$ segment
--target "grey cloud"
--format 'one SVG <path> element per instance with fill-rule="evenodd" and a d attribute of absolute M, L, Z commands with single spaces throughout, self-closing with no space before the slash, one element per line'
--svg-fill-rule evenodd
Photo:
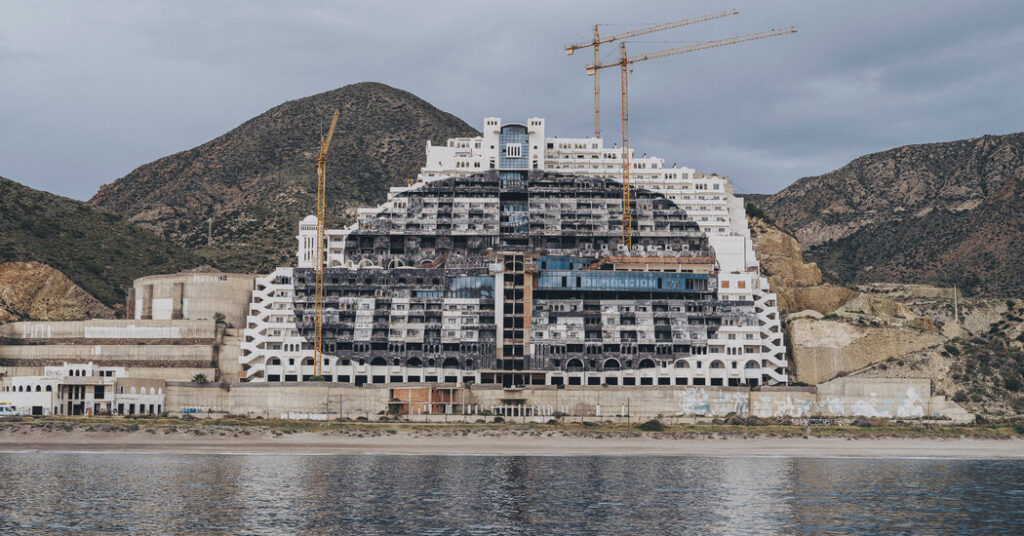
<path fill-rule="evenodd" d="M 688 166 L 731 176 L 743 192 L 775 192 L 799 177 L 827 172 L 862 154 L 899 145 L 1020 131 L 1024 108 L 1018 93 L 1024 79 L 1024 5 L 1013 2 L 908 1 L 898 2 L 743 1 L 729 4 L 708 1 L 594 2 L 247 2 L 0 2 L 0 174 L 39 188 L 82 199 L 140 164 L 204 142 L 281 102 L 360 81 L 376 80 L 410 91 L 476 126 L 489 114 L 516 121 L 532 116 L 546 117 L 552 135 L 583 136 L 592 132 L 591 83 L 582 70 L 590 55 L 564 56 L 563 45 L 588 36 L 594 22 L 610 23 L 605 32 L 737 7 L 741 15 L 629 42 L 630 52 L 650 51 L 793 24 L 800 34 L 637 64 L 631 76 L 631 138 L 636 149 Z M 619 141 L 618 72 L 610 68 L 603 73 L 603 132 L 609 145 Z M 613 59 L 618 51 L 605 46 L 603 57 Z"/>

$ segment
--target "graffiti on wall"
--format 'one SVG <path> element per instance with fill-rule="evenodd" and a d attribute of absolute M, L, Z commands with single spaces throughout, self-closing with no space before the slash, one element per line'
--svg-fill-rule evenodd
<path fill-rule="evenodd" d="M 678 401 L 679 410 L 676 415 L 723 416 L 732 413 L 739 415 L 746 415 L 749 407 L 749 395 L 745 392 L 737 392 L 703 389 L 693 387 L 682 391 L 682 395 Z"/>
<path fill-rule="evenodd" d="M 893 389 L 867 392 L 860 395 L 826 395 L 809 392 L 729 392 L 695 387 L 684 390 L 678 401 L 679 410 L 676 415 L 714 416 L 719 417 L 734 413 L 738 415 L 754 415 L 762 418 L 779 417 L 805 418 L 810 416 L 909 418 L 926 416 L 929 403 L 914 385 Z"/>

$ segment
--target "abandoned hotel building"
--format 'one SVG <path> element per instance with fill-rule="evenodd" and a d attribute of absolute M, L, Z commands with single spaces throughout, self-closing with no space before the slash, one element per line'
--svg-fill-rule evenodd
<path fill-rule="evenodd" d="M 431 382 L 526 385 L 700 385 L 749 386 L 787 383 L 787 363 L 777 304 L 754 254 L 742 199 L 735 196 L 727 178 L 665 164 L 663 159 L 643 155 L 630 157 L 632 248 L 623 245 L 622 149 L 605 147 L 600 138 L 546 138 L 544 119 L 532 118 L 523 125 L 486 117 L 482 136 L 450 139 L 445 146 L 426 145 L 426 165 L 410 185 L 391 189 L 386 203 L 359 211 L 357 221 L 347 228 L 326 230 L 323 377 L 328 381 L 356 385 Z M 239 377 L 246 382 L 299 382 L 313 377 L 313 325 L 317 219 L 310 215 L 299 224 L 297 264 L 256 279 L 241 344 Z"/>

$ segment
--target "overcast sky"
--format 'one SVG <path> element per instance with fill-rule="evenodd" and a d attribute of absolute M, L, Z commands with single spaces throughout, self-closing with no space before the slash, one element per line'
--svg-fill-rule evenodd
<path fill-rule="evenodd" d="M 154 2 L 0 1 L 0 174 L 39 189 L 87 200 L 97 188 L 154 159 L 204 143 L 279 103 L 361 81 L 379 81 L 411 92 L 479 128 L 484 115 L 517 122 L 533 116 L 547 117 L 547 135 L 582 136 L 592 134 L 592 81 L 583 73 L 591 54 L 564 55 L 563 45 L 589 37 L 596 22 L 608 33 L 738 7 L 740 15 L 636 39 L 626 46 L 634 54 L 791 25 L 798 34 L 639 63 L 630 77 L 631 140 L 634 148 L 679 164 L 731 176 L 741 192 L 772 193 L 803 176 L 822 174 L 859 155 L 906 144 L 1024 131 L 1024 2 L 1010 1 L 704 1 L 326 2 Z M 604 135 L 609 145 L 620 140 L 618 72 L 604 70 Z M 612 60 L 618 52 L 606 45 L 603 56 Z"/>

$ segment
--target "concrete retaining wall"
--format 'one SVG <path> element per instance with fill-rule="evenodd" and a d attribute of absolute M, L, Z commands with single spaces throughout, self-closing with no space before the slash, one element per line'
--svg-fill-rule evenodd
<path fill-rule="evenodd" d="M 132 363 L 166 363 L 169 367 L 176 363 L 196 363 L 209 364 L 214 356 L 213 346 L 207 345 L 74 345 L 57 344 L 41 346 L 0 346 L 0 360 L 14 366 L 35 361 L 46 362 L 50 364 L 59 364 L 64 361 L 85 363 L 92 362 L 102 365 L 116 363 L 128 366 Z"/>
<path fill-rule="evenodd" d="M 388 388 L 361 388 L 336 386 L 331 384 L 291 386 L 263 384 L 234 384 L 228 390 L 216 384 L 168 383 L 166 402 L 168 412 L 177 412 L 183 409 L 198 409 L 204 412 L 213 411 L 256 417 L 279 418 L 286 412 L 311 413 L 332 413 L 336 416 L 340 412 L 349 417 L 374 416 L 387 408 L 390 392 Z"/>
<path fill-rule="evenodd" d="M 622 387 L 571 387 L 560 389 L 549 386 L 512 391 L 490 386 L 475 386 L 468 390 L 452 386 L 454 404 L 487 411 L 495 407 L 521 406 L 538 415 L 561 413 L 581 417 L 612 418 L 626 414 L 635 419 L 693 416 L 723 417 L 728 415 L 770 417 L 873 417 L 906 418 L 946 416 L 957 422 L 970 422 L 974 417 L 942 396 L 932 396 L 929 380 L 905 379 L 840 378 L 813 388 L 802 387 L 772 388 L 750 391 L 743 388 L 666 386 Z M 228 390 L 215 385 L 172 384 L 168 385 L 167 408 L 172 412 L 193 408 L 254 416 L 279 417 L 286 412 L 338 415 L 339 411 L 348 417 L 366 416 L 371 418 L 387 410 L 391 386 L 352 386 L 297 384 L 235 384 Z M 423 384 L 396 389 L 425 389 Z"/>
<path fill-rule="evenodd" d="M 88 320 L 82 321 L 29 322 L 16 322 L 0 326 L 0 338 L 20 341 L 45 343 L 49 339 L 195 339 L 214 340 L 216 326 L 212 320 Z"/>

